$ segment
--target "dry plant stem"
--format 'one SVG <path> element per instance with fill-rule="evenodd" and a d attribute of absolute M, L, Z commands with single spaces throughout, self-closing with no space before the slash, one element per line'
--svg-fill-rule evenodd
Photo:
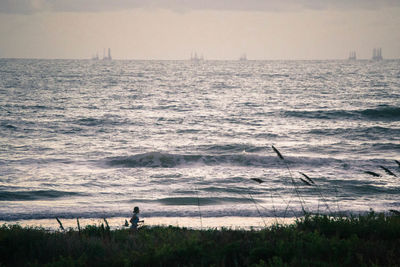
<path fill-rule="evenodd" d="M 251 193 L 249 193 L 250 198 L 243 194 L 239 193 L 238 193 L 240 196 L 249 201 L 253 203 L 260 217 L 264 222 L 264 220 L 261 215 L 260 211 L 258 209 L 257 205 L 260 205 L 262 207 L 261 205 L 256 203 L 254 199 L 252 197 Z M 265 209 L 264 206 L 263 208 Z M 264 223 L 265 225 L 265 222 Z"/>
<path fill-rule="evenodd" d="M 338 199 L 338 193 L 337 186 L 334 186 L 336 195 L 336 199 L 337 209 L 337 213 L 340 213 L 340 211 Z"/>
<path fill-rule="evenodd" d="M 380 168 L 384 170 L 387 174 L 392 176 L 397 177 L 397 175 L 392 172 L 392 171 L 387 168 L 383 166 L 380 166 Z"/>
<path fill-rule="evenodd" d="M 303 213 L 305 214 L 307 213 L 304 207 L 304 201 L 301 197 L 296 184 L 294 180 L 290 169 L 287 162 L 285 160 L 283 156 L 277 148 L 274 148 L 276 147 L 272 145 L 272 148 L 277 155 L 284 163 L 286 167 L 287 168 L 290 175 L 291 181 L 294 188 L 294 190 L 300 202 L 302 209 Z"/>
<path fill-rule="evenodd" d="M 321 198 L 324 202 L 330 214 L 332 214 L 332 211 L 330 209 L 326 199 L 325 198 L 322 193 L 322 191 L 318 184 L 315 183 L 309 176 L 302 172 L 299 172 L 302 176 L 306 178 L 309 183 L 306 183 L 311 186 L 315 185 L 317 187 L 317 191 Z M 318 203 L 318 213 L 319 211 L 319 201 Z M 302 178 L 303 182 L 305 182 L 307 181 L 304 181 Z"/>
<path fill-rule="evenodd" d="M 265 227 L 267 227 L 266 223 L 260 211 L 259 210 L 256 202 L 252 196 L 250 192 L 249 195 L 254 204 L 259 215 L 263 222 Z"/>
<path fill-rule="evenodd" d="M 286 215 L 290 204 L 292 200 L 292 195 L 291 197 L 287 203 L 284 201 L 286 205 L 285 212 L 284 211 L 284 216 L 286 219 Z"/>
<path fill-rule="evenodd" d="M 56 217 L 57 222 L 59 223 L 60 229 L 64 231 L 64 228 L 60 220 Z"/>
<path fill-rule="evenodd" d="M 276 207 L 275 206 L 272 191 L 270 195 L 271 195 L 271 200 L 273 208 L 273 211 L 274 217 L 277 223 L 278 223 L 278 221 L 276 213 Z"/>
<path fill-rule="evenodd" d="M 286 205 L 285 212 L 284 211 L 284 216 L 285 218 L 290 204 L 292 202 L 293 196 L 292 194 L 288 202 L 287 203 L 281 195 L 280 196 L 282 200 L 283 200 Z M 295 186 L 294 189 L 295 193 L 297 193 L 296 189 L 295 191 Z M 292 185 L 294 183 L 293 179 L 292 181 Z M 294 214 L 296 213 L 292 210 L 292 211 Z M 304 209 L 303 207 L 303 211 L 304 213 Z M 295 217 L 297 218 L 296 214 Z"/>
<path fill-rule="evenodd" d="M 293 196 L 292 194 L 288 202 L 286 202 L 286 201 L 279 192 L 276 192 L 281 199 L 286 205 L 285 211 L 283 215 L 284 218 L 286 218 L 287 212 L 290 206 L 291 201 L 292 201 Z M 295 211 L 291 208 L 290 210 L 291 210 L 295 218 L 298 219 L 298 218 Z"/>
<path fill-rule="evenodd" d="M 244 195 L 240 193 L 237 194 L 241 195 L 244 198 L 250 200 L 254 203 L 259 215 L 262 219 L 265 225 L 265 222 L 257 206 L 259 206 L 263 208 L 265 210 L 269 210 L 259 203 L 258 205 L 252 197 L 250 193 L 249 194 L 251 198 L 252 199 L 249 199 Z M 278 195 L 282 200 L 285 204 L 287 204 L 283 217 L 286 218 L 287 211 L 289 207 L 291 200 L 290 200 L 288 204 L 283 197 L 277 192 Z M 276 213 L 276 208 L 273 199 L 273 195 L 271 191 L 271 199 L 273 206 L 273 212 L 275 220 L 278 222 L 277 216 Z M 298 218 L 295 212 L 291 209 L 291 210 L 293 213 L 294 217 Z M 260 184 L 262 184 L 257 180 L 261 180 L 259 179 L 250 179 L 257 182 Z"/>
<path fill-rule="evenodd" d="M 107 219 L 106 221 L 106 218 L 103 218 L 104 221 L 106 225 L 106 229 L 110 230 L 108 229 L 110 229 Z"/>
<path fill-rule="evenodd" d="M 287 211 L 290 205 L 291 200 L 292 198 L 288 201 L 290 202 L 286 202 L 286 201 L 281 195 L 278 191 L 277 193 L 278 195 L 286 205 L 285 211 L 284 214 L 284 216 L 282 217 L 286 218 Z M 298 218 L 295 211 L 291 208 L 290 210 L 291 210 L 295 218 L 298 219 Z"/>
<path fill-rule="evenodd" d="M 287 162 L 284 161 L 286 167 L 290 175 L 291 181 L 294 188 L 296 194 L 300 202 L 302 209 L 303 213 L 306 214 L 307 212 L 304 207 L 304 201 L 301 196 L 299 192 L 296 184 L 294 180 L 290 169 L 287 163 Z"/>
<path fill-rule="evenodd" d="M 329 213 L 332 214 L 333 214 L 329 206 L 325 197 L 323 196 L 320 188 L 319 185 L 315 184 L 318 190 L 317 191 L 319 194 L 321 198 L 325 204 Z"/>
<path fill-rule="evenodd" d="M 195 189 L 197 198 L 197 204 L 199 213 L 199 217 L 201 226 L 201 230 L 203 227 L 202 220 L 202 216 L 200 206 L 200 201 L 197 188 Z"/>
<path fill-rule="evenodd" d="M 286 218 L 287 208 L 288 210 L 291 200 L 290 200 L 288 204 L 283 197 L 277 192 L 276 192 L 278 195 L 282 200 L 285 204 L 287 204 L 285 212 L 283 216 L 283 218 Z M 297 220 L 298 218 L 298 216 L 297 216 L 295 211 L 291 208 L 290 207 L 290 211 L 294 214 L 293 215 Z M 269 211 L 269 209 L 268 209 L 262 205 L 258 203 L 257 204 L 257 205 L 267 211 Z M 242 195 L 244 198 L 248 199 L 247 197 Z"/>
<path fill-rule="evenodd" d="M 400 161 L 396 160 L 395 161 L 398 165 L 399 169 L 400 167 Z"/>
<path fill-rule="evenodd" d="M 79 218 L 77 218 L 77 224 L 79 235 L 80 237 L 81 233 L 81 230 L 79 220 Z"/>
<path fill-rule="evenodd" d="M 276 192 L 281 199 L 286 205 L 285 211 L 283 217 L 286 218 L 287 212 L 290 206 L 291 201 L 292 203 L 293 196 L 292 194 L 288 202 L 286 202 L 286 201 L 279 192 Z M 295 211 L 291 208 L 290 209 L 292 212 L 294 216 L 294 217 L 298 218 Z"/>

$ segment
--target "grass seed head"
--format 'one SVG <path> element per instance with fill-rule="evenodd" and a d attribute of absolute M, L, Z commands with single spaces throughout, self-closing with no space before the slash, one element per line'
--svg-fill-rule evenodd
<path fill-rule="evenodd" d="M 280 159 L 283 160 L 284 160 L 284 158 L 277 148 L 272 145 L 272 148 Z"/>
<path fill-rule="evenodd" d="M 306 180 L 302 178 L 299 179 L 305 184 L 309 186 L 312 186 L 312 184 Z"/>
<path fill-rule="evenodd" d="M 375 172 L 369 171 L 364 171 L 364 173 L 371 175 L 375 177 L 380 177 L 381 175 Z"/>
<path fill-rule="evenodd" d="M 252 180 L 261 184 L 261 183 L 265 182 L 264 181 L 258 178 L 249 178 Z"/>
<path fill-rule="evenodd" d="M 392 171 L 387 168 L 383 166 L 380 166 L 380 168 L 381 168 L 389 175 L 397 177 L 397 175 L 392 172 Z"/>
<path fill-rule="evenodd" d="M 307 180 L 309 182 L 312 184 L 316 184 L 315 183 L 309 176 L 302 172 L 299 172 L 300 174 L 304 176 Z"/>

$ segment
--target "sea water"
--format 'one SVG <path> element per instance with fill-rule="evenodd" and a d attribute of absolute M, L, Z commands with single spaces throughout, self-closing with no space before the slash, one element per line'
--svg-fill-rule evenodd
<path fill-rule="evenodd" d="M 400 60 L 365 61 L 118 61 L 0 59 L 0 221 L 33 220 L 58 218 L 98 218 L 129 217 L 134 206 L 139 206 L 143 218 L 173 217 L 178 218 L 198 218 L 297 217 L 306 212 L 329 214 L 366 212 L 371 210 L 386 212 L 400 207 L 400 158 Z M 272 150 L 272 145 L 282 153 L 283 160 Z M 375 177 L 367 171 L 380 175 Z"/>

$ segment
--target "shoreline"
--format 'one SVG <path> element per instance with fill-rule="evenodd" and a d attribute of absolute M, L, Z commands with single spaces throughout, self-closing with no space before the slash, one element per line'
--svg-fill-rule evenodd
<path fill-rule="evenodd" d="M 276 224 L 285 225 L 291 224 L 295 222 L 296 218 L 270 217 L 266 217 L 262 218 L 258 217 L 250 217 L 229 216 L 225 217 L 204 217 L 200 219 L 199 217 L 139 217 L 144 220 L 144 226 L 171 226 L 194 229 L 221 229 L 221 228 L 246 230 L 255 229 L 262 229 Z M 55 217 L 48 219 L 21 220 L 5 221 L 0 221 L 0 225 L 20 225 L 24 227 L 42 227 L 51 230 L 57 230 L 60 226 Z M 120 229 L 129 228 L 124 225 L 125 220 L 129 221 L 129 217 L 111 217 L 109 218 L 105 218 L 111 229 Z M 84 228 L 89 225 L 100 225 L 105 223 L 103 218 L 79 218 L 80 226 Z M 65 229 L 71 228 L 76 230 L 77 226 L 77 219 L 67 219 L 59 218 Z"/>

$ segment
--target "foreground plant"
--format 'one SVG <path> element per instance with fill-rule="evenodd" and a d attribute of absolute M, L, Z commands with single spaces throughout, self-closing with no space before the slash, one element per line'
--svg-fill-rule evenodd
<path fill-rule="evenodd" d="M 175 227 L 145 227 L 132 234 L 128 229 L 106 230 L 104 225 L 80 227 L 80 232 L 70 229 L 63 231 L 51 231 L 41 228 L 23 228 L 17 225 L 4 225 L 0 227 L 0 264 L 6 266 L 44 265 L 55 266 L 208 266 L 274 266 L 278 265 L 307 266 L 400 266 L 400 216 L 371 212 L 364 215 L 343 217 L 317 216 L 308 215 L 291 225 L 274 225 L 259 231 L 252 231 L 224 229 L 195 230 Z"/>

